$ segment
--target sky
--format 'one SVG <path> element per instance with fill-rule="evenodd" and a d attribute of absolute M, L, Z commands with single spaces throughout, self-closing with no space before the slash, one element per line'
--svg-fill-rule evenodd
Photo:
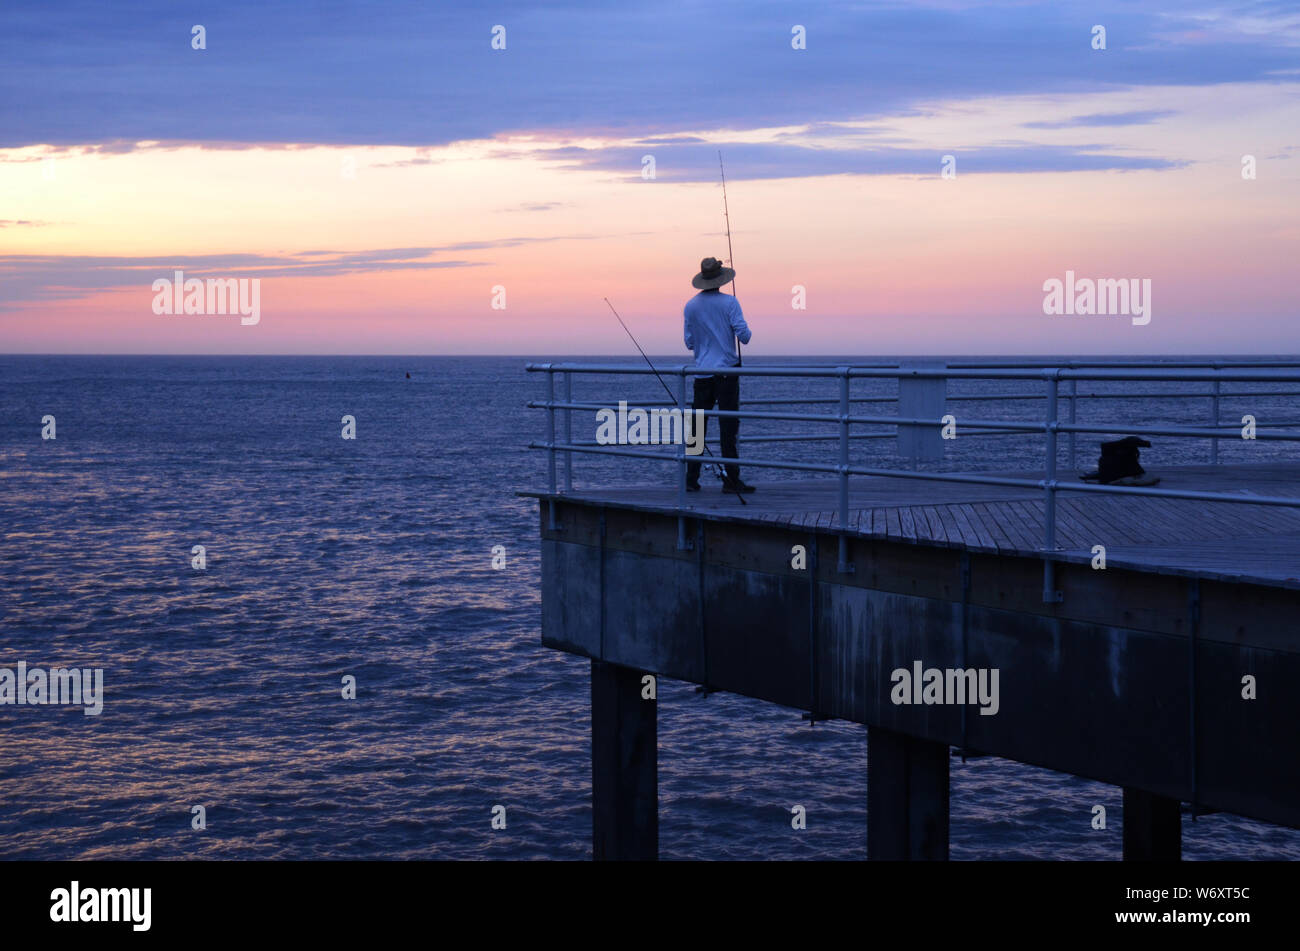
<path fill-rule="evenodd" d="M 738 3 L 592 3 L 76 2 L 0 0 L 0 353 L 619 354 L 629 343 L 603 301 L 608 296 L 650 353 L 682 353 L 681 310 L 702 257 L 719 256 L 737 268 L 735 289 L 754 334 L 748 354 L 1295 354 L 1300 242 L 1300 4 L 1276 2 Z M 1150 288 L 1149 317 L 1044 313 L 1045 283 L 1078 279 L 1137 281 Z M 177 270 L 187 279 L 257 282 L 257 317 L 156 312 Z M 729 245 L 718 154 L 725 168 Z"/>

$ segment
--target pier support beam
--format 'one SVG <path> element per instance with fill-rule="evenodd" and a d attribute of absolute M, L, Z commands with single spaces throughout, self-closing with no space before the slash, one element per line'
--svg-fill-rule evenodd
<path fill-rule="evenodd" d="M 868 726 L 867 791 L 868 858 L 873 861 L 928 860 L 947 860 L 949 843 L 949 752 L 947 744 L 918 739 L 886 729 Z"/>
<path fill-rule="evenodd" d="M 1181 826 L 1180 801 L 1124 786 L 1122 827 L 1123 857 L 1124 861 L 1179 861 L 1181 857 Z"/>
<path fill-rule="evenodd" d="M 642 699 L 644 672 L 593 659 L 591 669 L 593 856 L 596 860 L 656 860 L 658 852 L 657 781 L 657 699 Z"/>

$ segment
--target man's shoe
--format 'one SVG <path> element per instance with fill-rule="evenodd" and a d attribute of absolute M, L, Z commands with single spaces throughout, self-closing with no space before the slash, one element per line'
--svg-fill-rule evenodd
<path fill-rule="evenodd" d="M 686 491 L 691 492 L 699 492 L 701 488 L 699 481 L 688 481 L 686 484 Z"/>
<path fill-rule="evenodd" d="M 744 482 L 740 479 L 725 479 L 722 485 L 722 491 L 726 492 L 741 493 L 754 493 L 755 487 Z"/>

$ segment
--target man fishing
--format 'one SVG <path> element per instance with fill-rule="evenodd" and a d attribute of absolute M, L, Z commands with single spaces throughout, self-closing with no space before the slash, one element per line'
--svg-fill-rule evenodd
<path fill-rule="evenodd" d="M 735 367 L 740 363 L 735 341 L 748 345 L 752 335 L 744 319 L 741 307 L 735 296 L 721 293 L 720 288 L 735 279 L 735 271 L 712 256 L 701 261 L 700 271 L 692 280 L 692 285 L 701 291 L 686 303 L 684 310 L 684 343 L 694 353 L 696 367 L 707 369 Z M 735 375 L 712 375 L 695 377 L 693 409 L 701 410 L 739 411 L 739 377 Z M 726 458 L 739 458 L 737 441 L 739 418 L 723 417 L 720 422 L 722 456 Z M 743 482 L 737 464 L 728 462 L 722 488 L 724 492 L 751 493 L 755 488 Z M 699 491 L 700 461 L 688 462 L 687 491 Z M 703 422 L 707 432 L 707 416 Z"/>

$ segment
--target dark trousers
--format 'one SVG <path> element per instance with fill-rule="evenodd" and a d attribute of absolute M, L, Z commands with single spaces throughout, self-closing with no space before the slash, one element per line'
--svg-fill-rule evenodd
<path fill-rule="evenodd" d="M 697 377 L 694 382 L 694 397 L 693 408 L 699 410 L 710 410 L 714 408 L 725 411 L 739 411 L 739 376 L 719 376 Z M 737 440 L 740 419 L 724 417 L 720 419 L 721 449 L 723 457 L 737 458 L 739 454 Z M 701 462 L 692 460 L 687 467 L 688 482 L 698 482 Z M 726 464 L 725 468 L 729 479 L 736 480 L 740 477 L 739 466 L 735 464 Z M 707 434 L 707 417 L 704 418 L 704 429 Z"/>

